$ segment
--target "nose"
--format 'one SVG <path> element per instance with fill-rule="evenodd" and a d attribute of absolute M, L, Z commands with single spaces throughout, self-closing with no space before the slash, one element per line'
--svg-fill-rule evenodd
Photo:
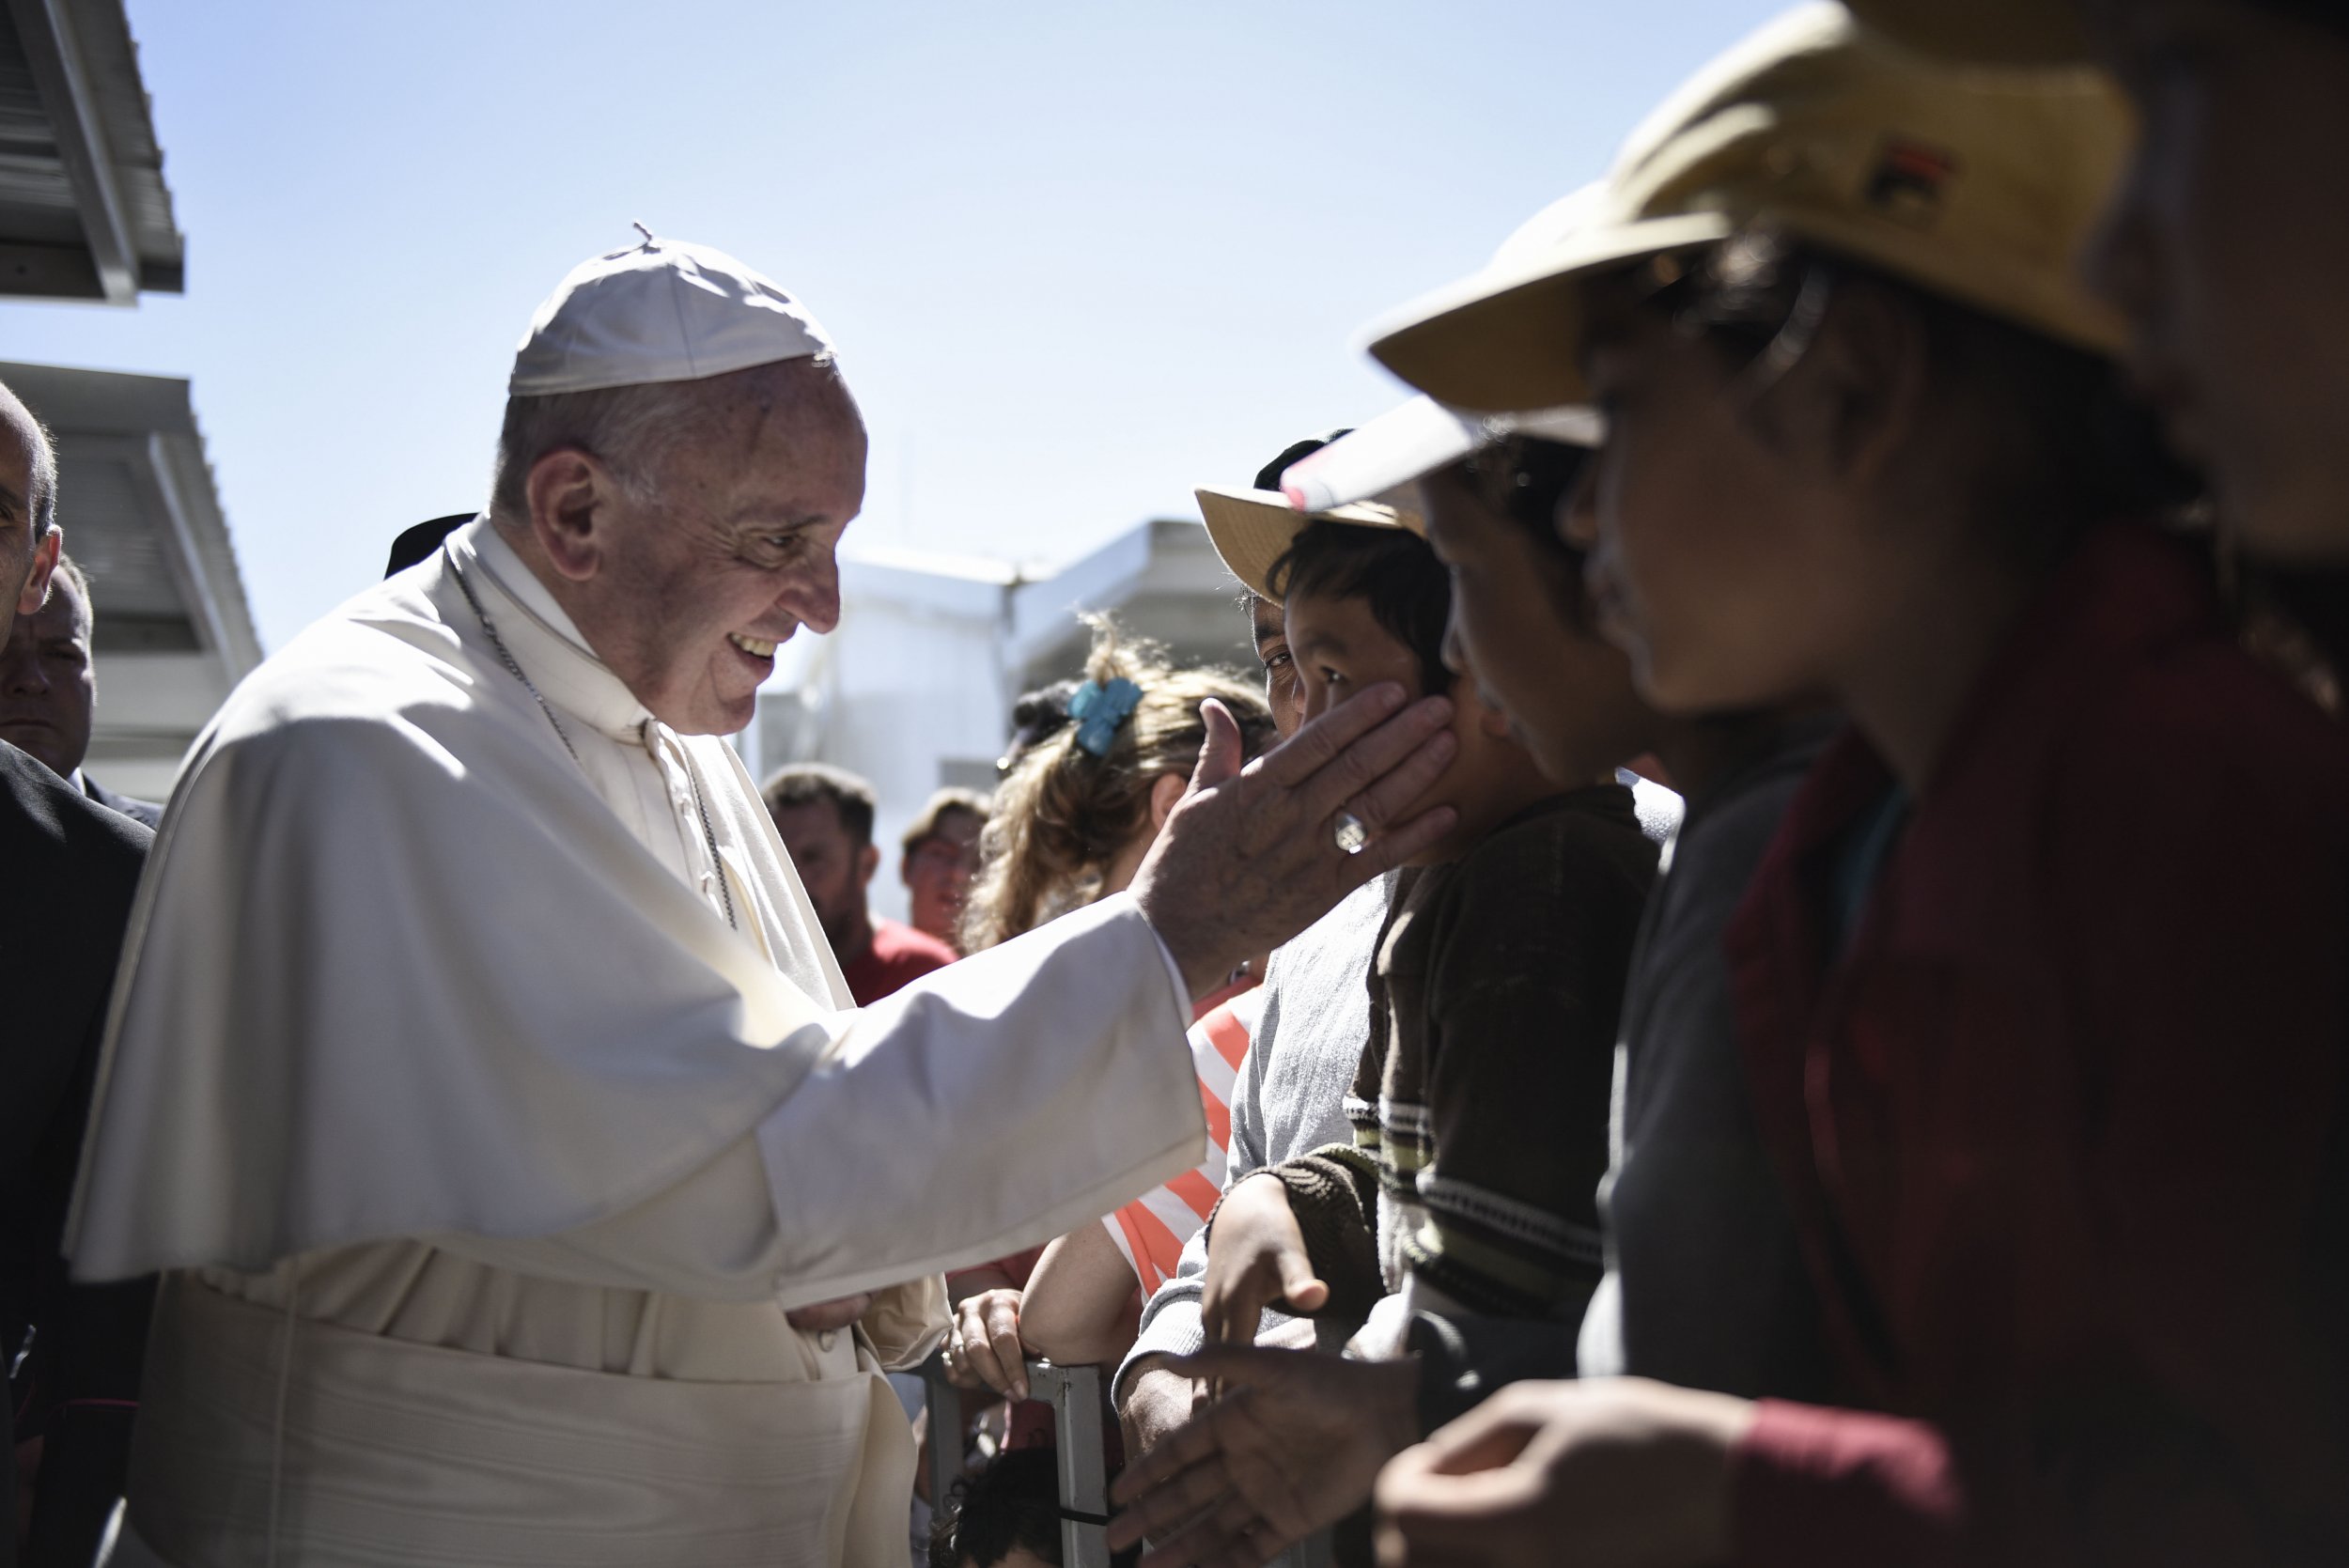
<path fill-rule="evenodd" d="M 779 606 L 810 629 L 819 634 L 832 632 L 838 625 L 841 604 L 839 575 L 835 550 L 828 548 L 801 573 L 796 573 L 778 599 Z"/>
<path fill-rule="evenodd" d="M 31 696 L 46 695 L 50 689 L 50 682 L 37 652 L 26 638 L 12 636 L 0 651 L 0 690 L 15 695 Z"/>
<path fill-rule="evenodd" d="M 1440 647 L 1440 655 L 1445 668 L 1456 676 L 1466 672 L 1466 662 L 1460 629 L 1460 614 L 1458 595 L 1455 587 L 1448 613 Z"/>

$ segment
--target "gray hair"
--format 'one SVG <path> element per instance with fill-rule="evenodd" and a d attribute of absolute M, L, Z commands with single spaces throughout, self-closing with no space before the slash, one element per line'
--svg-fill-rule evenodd
<path fill-rule="evenodd" d="M 802 362 L 789 361 L 695 380 L 668 381 L 507 399 L 498 447 L 490 508 L 492 518 L 517 524 L 527 520 L 526 479 L 534 464 L 546 454 L 566 449 L 579 449 L 601 460 L 631 500 L 643 505 L 657 500 L 661 458 L 713 425 L 743 393 L 742 379 Z M 832 355 L 814 356 L 813 364 L 836 372 Z"/>

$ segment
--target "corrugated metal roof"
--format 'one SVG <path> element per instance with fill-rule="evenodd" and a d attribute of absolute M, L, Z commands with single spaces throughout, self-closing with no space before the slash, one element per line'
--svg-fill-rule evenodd
<path fill-rule="evenodd" d="M 58 516 L 68 549 L 91 579 L 98 651 L 201 652 L 217 662 L 219 675 L 230 684 L 257 663 L 261 653 L 185 380 L 0 362 L 1 380 L 53 431 L 59 459 Z"/>
<path fill-rule="evenodd" d="M 179 292 L 182 287 L 185 244 L 177 227 L 137 55 L 120 0 L 0 0 L 0 294 L 132 303 L 140 291 Z"/>

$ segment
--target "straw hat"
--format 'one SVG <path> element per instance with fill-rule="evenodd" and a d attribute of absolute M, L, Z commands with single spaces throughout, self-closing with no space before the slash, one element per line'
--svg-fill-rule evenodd
<path fill-rule="evenodd" d="M 1320 518 L 1355 526 L 1404 530 L 1424 537 L 1425 522 L 1416 509 L 1386 502 L 1366 501 L 1316 512 L 1299 511 L 1280 490 L 1201 489 L 1194 491 L 1212 544 L 1232 574 L 1259 598 L 1278 601 L 1268 581 L 1270 572 L 1299 533 Z"/>
<path fill-rule="evenodd" d="M 1604 424 L 1594 411 L 1580 407 L 1510 414 L 1468 415 L 1423 396 L 1411 400 L 1318 448 L 1284 469 L 1281 476 L 1282 490 L 1294 508 L 1322 511 L 1375 498 L 1472 455 L 1487 445 L 1515 434 L 1592 449 L 1603 442 Z"/>
<path fill-rule="evenodd" d="M 1857 16 L 1908 46 L 1949 58 L 1987 64 L 2039 65 L 2079 62 L 2089 57 L 2089 42 L 2073 0 L 1845 0 Z"/>
<path fill-rule="evenodd" d="M 1607 179 L 1545 210 L 1508 241 L 1488 267 L 1408 306 L 1374 330 L 1371 352 L 1401 378 L 1445 403 L 1474 410 L 1536 410 L 1588 401 L 1579 365 L 1582 279 L 1654 255 L 1709 244 L 1748 229 L 1768 229 L 1841 255 L 1965 304 L 2092 350 L 2114 351 L 2126 338 L 2121 318 L 2085 291 L 2073 264 L 2125 156 L 2132 123 L 2121 98 L 2102 75 L 2085 70 L 1988 73 L 1955 70 L 1896 45 L 1835 4 L 1815 4 L 1782 16 L 1695 75 L 1630 136 Z"/>

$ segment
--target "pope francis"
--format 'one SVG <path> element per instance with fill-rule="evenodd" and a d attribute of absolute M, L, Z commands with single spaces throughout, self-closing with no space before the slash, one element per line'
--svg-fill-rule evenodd
<path fill-rule="evenodd" d="M 241 684 L 198 743 L 177 787 L 134 910 L 70 1235 L 76 1273 L 99 1281 L 163 1270 L 117 1564 L 903 1564 L 912 1444 L 880 1370 L 923 1357 L 943 1327 L 941 1269 L 1003 1254 L 1088 1220 L 1197 1160 L 1204 1132 L 1184 1029 L 1191 998 L 1449 827 L 1410 806 L 1451 756 L 1443 706 L 1373 691 L 1243 770 L 1230 717 L 1211 708 L 1208 754 L 1133 889 L 858 1012 L 727 734 L 746 723 L 779 642 L 837 620 L 836 541 L 862 502 L 864 432 L 823 332 L 795 299 L 721 252 L 650 239 L 577 268 L 541 307 L 517 354 L 490 506 L 430 557 L 311 626 Z"/>

